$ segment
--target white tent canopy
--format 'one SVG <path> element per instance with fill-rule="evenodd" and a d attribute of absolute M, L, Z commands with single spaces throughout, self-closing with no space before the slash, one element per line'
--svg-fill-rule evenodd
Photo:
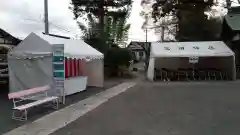
<path fill-rule="evenodd" d="M 203 41 L 201 42 L 171 42 L 159 43 L 155 42 L 151 44 L 152 49 L 151 53 L 151 57 L 186 57 L 197 56 L 201 57 L 218 56 L 233 56 L 234 54 L 225 44 L 224 42 L 220 41 Z"/>
<path fill-rule="evenodd" d="M 104 78 L 103 69 L 103 59 L 104 55 L 81 40 L 66 39 L 64 38 L 49 36 L 48 35 L 31 33 L 30 35 L 26 37 L 23 41 L 8 54 L 9 72 L 10 92 L 13 92 L 26 89 L 53 83 L 52 58 L 52 49 L 54 44 L 64 44 L 64 53 L 65 57 L 69 58 L 86 59 L 86 60 L 82 65 L 82 74 L 87 77 L 87 85 L 92 86 L 103 87 Z M 65 87 L 66 91 L 71 91 L 71 93 L 80 89 L 80 84 L 81 77 L 73 77 L 68 79 L 67 77 Z"/>
<path fill-rule="evenodd" d="M 163 42 L 165 43 L 154 42 L 151 44 L 151 48 L 149 64 L 148 71 L 147 75 L 150 80 L 153 80 L 154 74 L 154 69 L 157 68 L 166 68 L 175 69 L 188 66 L 188 63 L 183 63 L 183 59 L 181 62 L 181 58 L 187 58 L 187 59 L 192 57 L 207 58 L 228 58 L 230 59 L 220 60 L 215 60 L 216 64 L 217 63 L 222 65 L 218 65 L 221 69 L 222 68 L 226 69 L 228 67 L 224 67 L 224 61 L 230 63 L 229 67 L 232 68 L 227 70 L 232 73 L 233 73 L 235 68 L 235 59 L 233 51 L 226 46 L 224 42 L 220 41 L 202 41 L 200 42 Z M 201 65 L 204 67 L 208 66 L 206 63 Z M 236 73 L 232 74 L 233 78 L 235 78 L 235 74 Z M 216 66 L 217 65 L 212 65 L 212 66 Z"/>
<path fill-rule="evenodd" d="M 103 54 L 98 51 L 87 44 L 84 41 L 80 40 L 76 40 L 61 38 L 40 34 L 31 33 L 29 36 L 24 39 L 24 42 L 21 42 L 14 50 L 9 53 L 11 55 L 16 55 L 20 57 L 28 56 L 28 57 L 41 55 L 39 56 L 51 55 L 52 53 L 52 45 L 57 44 L 64 44 L 64 48 L 65 48 L 64 52 L 65 57 L 74 58 L 78 58 L 97 59 L 101 59 L 103 58 Z"/>

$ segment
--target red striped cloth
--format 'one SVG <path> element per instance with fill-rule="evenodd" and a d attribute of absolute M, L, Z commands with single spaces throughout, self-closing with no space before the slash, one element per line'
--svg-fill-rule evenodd
<path fill-rule="evenodd" d="M 65 74 L 65 78 L 68 78 L 69 76 L 69 67 L 68 69 L 69 64 L 69 60 L 66 58 L 64 59 L 64 63 L 65 69 L 64 70 Z"/>
<path fill-rule="evenodd" d="M 73 77 L 74 74 L 73 69 L 73 59 L 71 57 L 69 60 L 69 69 L 70 67 L 69 71 L 70 69 L 70 73 L 69 77 Z"/>
<path fill-rule="evenodd" d="M 79 76 L 79 68 L 78 59 L 76 59 L 76 76 Z"/>
<path fill-rule="evenodd" d="M 82 76 L 82 63 L 81 65 L 82 60 L 80 58 L 78 61 L 78 76 Z"/>
<path fill-rule="evenodd" d="M 73 60 L 73 76 L 77 76 L 77 61 L 75 57 Z"/>

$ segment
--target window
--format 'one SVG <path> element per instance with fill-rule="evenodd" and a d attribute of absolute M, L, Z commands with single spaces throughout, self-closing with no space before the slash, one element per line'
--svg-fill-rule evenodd
<path fill-rule="evenodd" d="M 135 52 L 132 52 L 132 56 L 135 57 Z"/>
<path fill-rule="evenodd" d="M 139 52 L 139 56 L 143 56 L 143 52 Z"/>

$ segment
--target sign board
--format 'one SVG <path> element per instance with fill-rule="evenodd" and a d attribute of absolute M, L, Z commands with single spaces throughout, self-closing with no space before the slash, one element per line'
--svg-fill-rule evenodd
<path fill-rule="evenodd" d="M 199 59 L 199 57 L 197 56 L 191 56 L 193 57 L 189 57 L 189 63 L 196 64 L 194 63 L 198 63 Z"/>
<path fill-rule="evenodd" d="M 62 44 L 54 44 L 52 50 L 53 50 L 52 55 L 53 53 L 52 61 L 53 75 L 54 87 L 55 93 L 61 96 L 62 98 L 62 102 L 65 103 L 65 99 L 64 82 L 65 78 L 64 65 L 64 45 Z"/>

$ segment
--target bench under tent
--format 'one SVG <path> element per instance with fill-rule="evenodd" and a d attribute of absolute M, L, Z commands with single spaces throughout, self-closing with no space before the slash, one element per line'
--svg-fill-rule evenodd
<path fill-rule="evenodd" d="M 158 71 L 172 71 L 178 73 L 185 70 L 191 73 L 195 71 L 197 72 L 204 71 L 208 71 L 212 69 L 218 71 L 227 75 L 229 80 L 235 80 L 236 78 L 235 56 L 233 51 L 225 45 L 225 43 L 221 41 L 203 41 L 199 42 L 165 42 L 161 43 L 157 42 L 153 42 L 151 45 L 151 49 L 148 69 L 147 74 L 147 78 L 152 81 L 156 78 Z M 208 74 L 210 73 L 205 73 Z"/>

